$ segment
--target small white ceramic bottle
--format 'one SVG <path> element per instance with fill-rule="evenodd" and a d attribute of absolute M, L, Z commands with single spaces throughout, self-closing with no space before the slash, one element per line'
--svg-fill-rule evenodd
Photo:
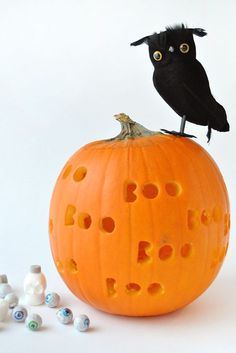
<path fill-rule="evenodd" d="M 5 320 L 7 316 L 8 312 L 8 303 L 4 300 L 3 299 L 0 303 L 0 322 Z"/>
<path fill-rule="evenodd" d="M 4 299 L 6 295 L 12 292 L 12 288 L 11 287 L 8 283 L 8 280 L 6 274 L 2 274 L 1 276 L 0 274 L 0 298 Z"/>
<path fill-rule="evenodd" d="M 0 274 L 0 284 L 4 283 L 8 283 L 8 279 L 6 274 L 2 274 L 1 276 Z"/>
<path fill-rule="evenodd" d="M 39 305 L 44 303 L 45 299 L 46 279 L 44 275 L 41 271 L 41 266 L 37 265 L 32 265 L 29 272 L 26 276 L 24 280 L 24 303 L 27 305 Z"/>

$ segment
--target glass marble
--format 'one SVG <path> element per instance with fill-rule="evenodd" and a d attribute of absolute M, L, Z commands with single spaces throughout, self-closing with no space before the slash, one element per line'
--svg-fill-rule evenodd
<path fill-rule="evenodd" d="M 68 324 L 72 322 L 73 320 L 73 315 L 72 311 L 68 308 L 61 308 L 57 311 L 56 315 L 60 323 L 64 324 Z"/>

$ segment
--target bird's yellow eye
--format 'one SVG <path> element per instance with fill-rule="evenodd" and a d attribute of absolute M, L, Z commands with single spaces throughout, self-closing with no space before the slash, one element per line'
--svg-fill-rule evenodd
<path fill-rule="evenodd" d="M 186 43 L 182 43 L 179 48 L 181 52 L 185 54 L 189 52 L 189 45 Z"/>
<path fill-rule="evenodd" d="M 162 59 L 162 53 L 161 52 L 157 50 L 157 52 L 156 50 L 153 54 L 153 58 L 157 61 L 161 61 Z"/>

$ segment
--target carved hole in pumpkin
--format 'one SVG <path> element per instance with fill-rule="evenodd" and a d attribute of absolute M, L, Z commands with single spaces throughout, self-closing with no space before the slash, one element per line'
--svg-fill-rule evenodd
<path fill-rule="evenodd" d="M 191 230 L 195 229 L 199 226 L 200 222 L 200 214 L 199 210 L 188 210 L 187 216 L 187 220 L 188 228 Z"/>
<path fill-rule="evenodd" d="M 229 231 L 230 227 L 230 214 L 226 213 L 224 216 L 224 235 L 227 235 Z"/>
<path fill-rule="evenodd" d="M 213 220 L 217 223 L 221 222 L 222 218 L 222 212 L 220 207 L 216 206 L 215 208 L 214 206 L 213 213 Z"/>
<path fill-rule="evenodd" d="M 165 188 L 168 195 L 173 196 L 179 196 L 180 192 L 181 194 L 182 189 L 180 185 L 176 182 L 168 182 L 170 183 L 166 183 Z"/>
<path fill-rule="evenodd" d="M 149 294 L 152 295 L 156 295 L 163 294 L 164 292 L 163 286 L 159 283 L 151 283 L 148 288 L 148 290 L 147 288 Z"/>
<path fill-rule="evenodd" d="M 67 165 L 64 169 L 62 176 L 63 179 L 66 179 L 70 173 L 72 169 L 72 165 Z"/>
<path fill-rule="evenodd" d="M 229 243 L 228 241 L 225 247 L 225 256 L 226 256 L 228 249 Z"/>
<path fill-rule="evenodd" d="M 115 279 L 111 278 L 107 278 L 106 281 L 107 293 L 109 297 L 113 297 L 117 294 L 116 290 L 117 286 Z"/>
<path fill-rule="evenodd" d="M 229 242 L 227 242 L 227 243 L 222 249 L 220 253 L 219 260 L 219 262 L 222 262 L 224 259 L 227 253 Z"/>
<path fill-rule="evenodd" d="M 224 235 L 227 235 L 228 231 L 228 214 L 225 214 L 224 217 Z"/>
<path fill-rule="evenodd" d="M 53 220 L 51 219 L 49 219 L 49 234 L 52 235 L 53 229 Z"/>
<path fill-rule="evenodd" d="M 138 294 L 141 289 L 140 285 L 136 283 L 130 283 L 126 285 L 126 290 L 128 294 L 133 295 Z"/>
<path fill-rule="evenodd" d="M 228 233 L 230 229 L 231 220 L 230 217 L 230 214 L 228 214 Z"/>
<path fill-rule="evenodd" d="M 222 262 L 224 260 L 225 254 L 225 247 L 223 247 L 220 253 L 219 258 L 219 262 Z"/>
<path fill-rule="evenodd" d="M 78 224 L 80 228 L 84 229 L 88 229 L 91 225 L 92 222 L 91 217 L 88 213 L 80 213 L 78 217 Z"/>
<path fill-rule="evenodd" d="M 184 244 L 181 248 L 181 256 L 184 258 L 189 258 L 187 257 L 191 256 L 193 250 L 192 248 L 192 244 L 188 243 Z"/>
<path fill-rule="evenodd" d="M 65 225 L 73 225 L 74 223 L 74 215 L 76 211 L 76 210 L 75 206 L 71 205 L 68 205 L 66 210 L 65 217 Z"/>
<path fill-rule="evenodd" d="M 150 257 L 147 253 L 150 249 L 151 248 L 151 244 L 149 242 L 145 241 L 140 241 L 138 247 L 138 256 L 137 261 L 140 263 L 145 263 L 150 261 Z"/>
<path fill-rule="evenodd" d="M 201 222 L 205 225 L 209 225 L 211 222 L 211 212 L 208 210 L 203 210 L 201 216 Z"/>
<path fill-rule="evenodd" d="M 138 197 L 134 194 L 134 190 L 135 191 L 137 187 L 136 183 L 135 183 L 131 181 L 130 182 L 126 182 L 125 185 L 125 201 L 128 202 L 134 202 L 137 198 Z"/>
<path fill-rule="evenodd" d="M 151 199 L 155 198 L 158 194 L 158 189 L 156 185 L 149 183 L 145 184 L 144 184 L 142 188 L 142 192 L 145 197 L 149 199 Z"/>
<path fill-rule="evenodd" d="M 165 245 L 161 247 L 159 251 L 159 258 L 163 261 L 168 260 L 173 254 L 173 247 L 170 245 Z"/>
<path fill-rule="evenodd" d="M 74 259 L 68 259 L 66 262 L 66 267 L 69 272 L 73 274 L 76 274 L 78 271 L 77 264 Z"/>
<path fill-rule="evenodd" d="M 64 268 L 62 262 L 60 260 L 56 260 L 56 264 L 57 268 L 60 273 L 64 273 Z"/>
<path fill-rule="evenodd" d="M 215 249 L 212 254 L 212 259 L 211 263 L 210 268 L 213 269 L 218 265 L 219 252 L 218 249 Z"/>
<path fill-rule="evenodd" d="M 115 224 L 114 220 L 110 217 L 104 217 L 101 222 L 101 226 L 104 231 L 109 233 L 113 232 L 114 228 L 115 228 Z"/>
<path fill-rule="evenodd" d="M 73 175 L 73 177 L 74 181 L 79 182 L 84 179 L 87 173 L 87 169 L 84 167 L 81 167 L 77 168 Z"/>

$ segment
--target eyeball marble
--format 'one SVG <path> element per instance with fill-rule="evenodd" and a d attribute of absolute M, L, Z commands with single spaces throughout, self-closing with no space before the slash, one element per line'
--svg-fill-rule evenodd
<path fill-rule="evenodd" d="M 8 304 L 10 309 L 12 309 L 18 304 L 18 300 L 19 300 L 16 294 L 14 293 L 10 293 L 6 295 L 4 299 Z"/>
<path fill-rule="evenodd" d="M 72 311 L 68 308 L 60 308 L 57 312 L 56 314 L 58 319 L 60 323 L 64 324 L 68 324 L 72 322 L 73 320 L 73 315 Z"/>
<path fill-rule="evenodd" d="M 26 319 L 28 313 L 27 312 L 26 308 L 25 308 L 22 306 L 17 306 L 13 309 L 12 314 L 12 318 L 17 322 L 24 322 Z"/>
<path fill-rule="evenodd" d="M 39 330 L 42 325 L 42 319 L 40 315 L 36 314 L 32 314 L 27 317 L 25 322 L 26 326 L 29 330 L 34 331 Z"/>
<path fill-rule="evenodd" d="M 45 299 L 45 303 L 48 307 L 53 308 L 58 306 L 60 301 L 60 297 L 57 293 L 53 292 L 47 294 Z"/>
<path fill-rule="evenodd" d="M 74 322 L 74 326 L 78 331 L 83 332 L 87 331 L 89 329 L 90 321 L 87 315 L 81 314 L 83 315 L 80 315 L 76 317 L 75 316 Z"/>

